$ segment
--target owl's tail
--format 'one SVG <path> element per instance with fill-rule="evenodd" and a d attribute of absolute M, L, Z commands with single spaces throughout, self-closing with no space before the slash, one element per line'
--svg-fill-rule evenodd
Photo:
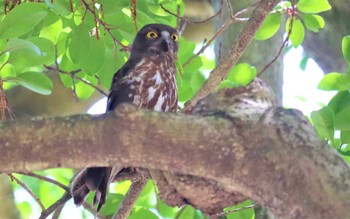
<path fill-rule="evenodd" d="M 71 186 L 71 191 L 75 204 L 79 206 L 84 203 L 88 194 L 92 191 L 96 191 L 93 201 L 93 205 L 98 204 L 97 211 L 99 211 L 101 207 L 105 204 L 109 185 L 113 179 L 115 175 L 119 173 L 122 168 L 114 167 L 94 167 L 92 168 L 86 168 L 79 173 L 74 179 Z"/>

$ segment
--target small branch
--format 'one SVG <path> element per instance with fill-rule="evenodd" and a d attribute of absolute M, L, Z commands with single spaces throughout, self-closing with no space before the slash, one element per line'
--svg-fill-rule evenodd
<path fill-rule="evenodd" d="M 64 205 L 59 206 L 56 210 L 55 210 L 53 215 L 52 218 L 53 219 L 59 219 L 59 217 L 63 209 Z"/>
<path fill-rule="evenodd" d="M 97 212 L 95 208 L 89 204 L 85 202 L 83 205 L 85 209 L 86 209 L 97 218 L 100 219 L 108 219 L 101 214 L 102 213 Z"/>
<path fill-rule="evenodd" d="M 294 5 L 294 1 L 292 1 L 292 4 L 290 12 L 291 21 L 290 22 L 288 31 L 287 36 L 279 50 L 277 54 L 269 63 L 265 65 L 261 71 L 257 74 L 257 77 L 259 77 L 274 63 L 281 54 L 283 50 L 287 45 L 291 34 L 292 32 L 293 23 L 294 17 L 296 13 L 296 9 Z"/>
<path fill-rule="evenodd" d="M 68 190 L 63 196 L 48 208 L 42 211 L 40 216 L 39 219 L 45 219 L 53 212 L 62 206 L 64 206 L 64 204 L 72 198 L 72 197 Z"/>
<path fill-rule="evenodd" d="M 130 0 L 130 7 L 132 14 L 135 27 L 136 32 L 138 32 L 137 19 L 137 0 Z"/>
<path fill-rule="evenodd" d="M 212 71 L 208 79 L 204 84 L 200 90 L 196 93 L 192 99 L 185 104 L 185 111 L 187 111 L 194 106 L 196 102 L 214 91 L 215 89 L 227 75 L 231 69 L 237 62 L 244 52 L 248 45 L 249 45 L 255 34 L 268 14 L 273 8 L 277 4 L 278 0 L 261 0 L 256 7 L 247 23 L 244 28 L 234 42 L 234 43 L 227 55 L 223 59 L 221 63 Z"/>
<path fill-rule="evenodd" d="M 232 7 L 229 1 L 227 1 L 227 4 L 231 15 L 229 19 L 219 28 L 211 39 L 207 41 L 199 51 L 188 59 L 183 65 L 184 68 L 187 65 L 195 58 L 205 51 L 214 41 L 216 39 L 232 24 L 238 21 L 242 21 L 243 20 L 238 17 L 245 13 L 249 12 L 249 10 L 253 7 L 251 6 L 250 6 L 240 11 L 235 14 L 233 14 Z M 244 18 L 243 21 L 246 21 Z"/>
<path fill-rule="evenodd" d="M 89 5 L 85 0 L 81 0 L 81 1 L 85 7 L 94 17 L 97 22 L 104 27 L 104 28 L 109 34 L 112 38 L 116 47 L 116 44 L 118 44 L 124 48 L 126 47 L 128 47 L 123 44 L 115 37 L 111 31 L 110 25 L 111 27 L 112 25 L 107 24 L 99 18 L 97 14 L 95 12 Z"/>
<path fill-rule="evenodd" d="M 14 172 L 14 173 L 28 176 L 36 178 L 53 184 L 57 186 L 62 188 L 64 190 L 69 191 L 70 189 L 69 187 L 57 181 L 41 175 L 31 172 Z"/>
<path fill-rule="evenodd" d="M 69 71 L 71 72 L 64 71 L 56 67 L 52 67 L 50 66 L 44 65 L 45 68 L 51 71 L 54 71 L 59 73 L 64 74 L 70 75 L 73 79 L 80 81 L 92 87 L 105 96 L 108 96 L 108 94 L 104 91 L 95 85 L 86 80 L 75 75 L 77 73 L 81 71 L 81 69 L 73 70 L 75 71 Z"/>
<path fill-rule="evenodd" d="M 168 13 L 176 17 L 177 17 L 178 20 L 182 20 L 186 22 L 187 23 L 196 23 L 194 24 L 204 23 L 209 21 L 218 16 L 222 14 L 222 12 L 224 0 L 221 0 L 221 6 L 217 13 L 212 16 L 210 16 L 210 17 L 200 21 L 194 21 L 185 17 L 181 16 L 179 16 L 179 13 L 174 13 L 167 9 L 161 4 L 160 5 L 163 10 Z"/>
<path fill-rule="evenodd" d="M 23 189 L 27 191 L 30 196 L 32 196 L 33 199 L 38 203 L 42 210 L 45 210 L 45 208 L 43 204 L 40 200 L 26 185 L 21 181 L 10 173 L 8 175 L 11 179 L 16 181 Z"/>
<path fill-rule="evenodd" d="M 14 119 L 15 117 L 13 112 L 10 106 L 9 105 L 5 92 L 3 88 L 3 82 L 6 81 L 0 78 L 0 106 L 1 120 L 4 121 L 6 120 L 6 111 L 7 111 L 10 117 L 10 119 Z"/>
<path fill-rule="evenodd" d="M 147 177 L 143 177 L 140 181 L 133 182 L 123 200 L 119 207 L 117 213 L 111 218 L 114 219 L 123 219 L 127 218 L 130 214 L 135 203 L 146 185 L 148 181 L 148 179 Z"/>

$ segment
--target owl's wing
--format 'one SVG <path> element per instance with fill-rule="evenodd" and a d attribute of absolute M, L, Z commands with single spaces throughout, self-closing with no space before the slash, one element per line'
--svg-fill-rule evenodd
<path fill-rule="evenodd" d="M 113 77 L 112 83 L 109 94 L 107 102 L 107 107 L 106 111 L 110 111 L 115 109 L 120 103 L 123 103 L 132 102 L 132 100 L 128 95 L 131 91 L 131 90 L 127 84 L 123 83 L 123 78 L 129 73 L 131 69 L 130 63 L 128 60 L 123 66 L 123 67 L 116 72 Z"/>
<path fill-rule="evenodd" d="M 73 196 L 74 202 L 78 206 L 83 204 L 88 194 L 92 191 L 96 191 L 93 201 L 94 205 L 98 204 L 97 211 L 105 204 L 109 185 L 113 179 L 123 168 L 116 166 L 111 167 L 94 167 L 86 168 L 79 173 L 74 179 L 71 186 L 71 192 Z M 130 69 L 130 64 L 128 61 L 124 66 L 115 73 L 108 98 L 107 107 L 107 111 L 113 110 L 119 104 L 123 102 L 131 102 L 128 98 L 129 89 L 127 85 L 122 83 L 123 79 L 128 73 Z"/>

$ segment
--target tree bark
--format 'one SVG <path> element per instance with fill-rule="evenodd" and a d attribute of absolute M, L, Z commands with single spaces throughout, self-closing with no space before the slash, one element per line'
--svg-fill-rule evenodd
<path fill-rule="evenodd" d="M 227 191 L 239 193 L 267 207 L 275 215 L 280 218 L 349 218 L 350 173 L 349 167 L 340 156 L 325 143 L 320 141 L 308 121 L 299 111 L 273 107 L 269 99 L 270 93 L 263 88 L 247 87 L 234 90 L 223 90 L 200 101 L 193 109 L 194 115 L 164 113 L 154 112 L 128 105 L 121 105 L 115 112 L 99 116 L 79 115 L 67 117 L 43 118 L 35 118 L 2 123 L 0 127 L 0 149 L 2 153 L 0 164 L 2 171 L 14 171 L 33 170 L 60 167 L 82 168 L 88 166 L 103 166 L 115 164 L 122 166 L 135 166 L 195 176 L 214 181 Z"/>

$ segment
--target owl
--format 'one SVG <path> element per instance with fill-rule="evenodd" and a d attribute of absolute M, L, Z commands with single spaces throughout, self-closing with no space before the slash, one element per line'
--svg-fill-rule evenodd
<path fill-rule="evenodd" d="M 114 75 L 107 103 L 107 112 L 114 110 L 120 103 L 131 103 L 139 107 L 164 112 L 172 112 L 176 111 L 178 103 L 176 80 L 176 68 L 175 63 L 177 59 L 178 43 L 179 37 L 176 30 L 169 26 L 161 24 L 150 24 L 143 27 L 137 34 L 132 45 L 129 59 Z M 84 203 L 87 196 L 91 191 L 96 191 L 93 201 L 94 205 L 98 204 L 97 209 L 98 211 L 105 203 L 109 185 L 115 177 L 123 168 L 115 166 L 111 167 L 97 167 L 87 168 L 80 172 L 72 182 L 71 191 L 75 204 L 80 205 Z"/>

